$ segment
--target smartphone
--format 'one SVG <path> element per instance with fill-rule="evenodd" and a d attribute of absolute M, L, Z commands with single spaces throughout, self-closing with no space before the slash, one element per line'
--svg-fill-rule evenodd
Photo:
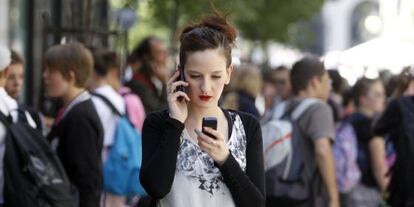
<path fill-rule="evenodd" d="M 178 71 L 180 72 L 180 76 L 179 76 L 177 81 L 185 81 L 184 71 L 184 67 L 183 67 L 180 65 L 178 65 Z M 181 91 L 185 93 L 187 92 L 186 88 L 183 86 L 179 86 L 178 85 L 177 90 Z"/>
<path fill-rule="evenodd" d="M 184 68 L 180 65 L 178 65 L 179 75 L 179 76 L 177 80 L 178 81 L 185 81 Z M 186 87 L 181 85 L 177 87 L 177 91 L 181 91 L 185 93 L 187 92 Z M 185 98 L 181 96 L 179 96 L 178 99 L 180 101 L 181 101 Z"/>
<path fill-rule="evenodd" d="M 202 122 L 202 133 L 203 133 L 212 138 L 216 139 L 213 135 L 209 133 L 204 130 L 204 127 L 209 127 L 215 130 L 217 130 L 217 118 L 215 117 L 203 117 Z"/>

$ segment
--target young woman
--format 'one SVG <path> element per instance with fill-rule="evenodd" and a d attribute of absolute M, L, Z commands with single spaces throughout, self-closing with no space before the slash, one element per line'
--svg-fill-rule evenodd
<path fill-rule="evenodd" d="M 60 111 L 50 132 L 48 138 L 51 142 L 51 146 L 55 149 L 72 184 L 74 184 L 79 193 L 80 207 L 99 207 L 102 188 L 102 168 L 101 153 L 103 142 L 103 129 L 96 110 L 91 99 L 91 95 L 86 91 L 85 87 L 93 68 L 93 58 L 91 52 L 82 45 L 77 43 L 67 43 L 69 44 L 57 45 L 49 48 L 45 55 L 45 68 L 43 75 L 46 93 L 50 97 L 63 99 L 64 106 Z"/>
<path fill-rule="evenodd" d="M 357 153 L 357 163 L 361 173 L 361 179 L 360 184 L 351 191 L 347 202 L 348 206 L 362 207 L 363 206 L 378 206 L 381 202 L 381 192 L 384 192 L 388 184 L 389 177 L 386 177 L 387 171 L 385 159 L 385 143 L 383 139 L 379 137 L 375 137 L 372 131 L 373 121 L 383 112 L 385 105 L 385 90 L 382 82 L 378 79 L 372 79 L 362 78 L 356 82 L 353 88 L 354 99 L 356 107 L 356 111 L 347 119 L 354 129 L 357 139 L 358 152 Z"/>
<path fill-rule="evenodd" d="M 185 206 L 211 207 L 220 206 L 264 206 L 264 175 L 262 141 L 260 125 L 254 117 L 241 112 L 222 109 L 217 105 L 225 85 L 229 83 L 232 70 L 231 59 L 231 50 L 236 37 L 235 30 L 222 16 L 216 14 L 204 19 L 201 23 L 185 28 L 181 35 L 180 64 L 185 80 L 178 81 L 180 74 L 177 70 L 168 82 L 168 110 L 153 113 L 148 115 L 143 125 L 143 159 L 140 179 L 148 194 L 154 198 L 152 206 L 174 207 Z M 217 118 L 217 130 L 210 128 L 204 128 L 212 137 L 201 132 L 202 119 L 207 116 Z M 187 91 L 176 90 L 183 85 Z"/>

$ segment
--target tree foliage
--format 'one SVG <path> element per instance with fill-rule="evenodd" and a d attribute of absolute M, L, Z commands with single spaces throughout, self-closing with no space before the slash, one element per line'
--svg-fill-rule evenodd
<path fill-rule="evenodd" d="M 153 18 L 159 24 L 168 28 L 171 33 L 172 41 L 182 26 L 182 25 L 193 22 L 212 11 L 214 7 L 226 14 L 229 13 L 229 17 L 239 30 L 240 34 L 245 38 L 249 40 L 264 42 L 271 40 L 282 42 L 286 42 L 288 39 L 290 25 L 299 21 L 308 19 L 319 11 L 324 0 L 212 0 L 208 1 L 204 0 L 148 0 L 153 13 Z"/>

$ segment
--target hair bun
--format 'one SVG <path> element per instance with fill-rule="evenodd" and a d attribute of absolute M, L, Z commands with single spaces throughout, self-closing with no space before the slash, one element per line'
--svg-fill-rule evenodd
<path fill-rule="evenodd" d="M 231 49 L 235 46 L 236 32 L 235 28 L 229 24 L 225 17 L 216 11 L 212 13 L 214 14 L 204 17 L 199 23 L 185 27 L 180 36 L 180 63 L 185 64 L 188 53 L 198 51 L 202 51 L 208 49 L 215 49 L 219 48 L 222 49 L 226 59 L 227 66 L 231 65 Z"/>
<path fill-rule="evenodd" d="M 217 12 L 214 12 L 213 15 L 208 16 L 204 18 L 203 19 L 200 23 L 199 26 L 203 26 L 211 28 L 219 31 L 223 33 L 231 44 L 234 42 L 236 38 L 236 32 L 235 28 L 231 25 L 230 25 L 225 16 L 224 16 Z"/>
<path fill-rule="evenodd" d="M 218 11 L 214 11 L 213 14 L 205 17 L 198 23 L 194 25 L 190 26 L 188 26 L 182 31 L 180 39 L 182 40 L 185 34 L 190 32 L 195 29 L 205 27 L 216 30 L 224 34 L 224 35 L 230 44 L 234 44 L 237 34 L 236 36 L 236 31 L 235 27 L 230 24 L 227 20 L 225 16 L 221 15 Z"/>

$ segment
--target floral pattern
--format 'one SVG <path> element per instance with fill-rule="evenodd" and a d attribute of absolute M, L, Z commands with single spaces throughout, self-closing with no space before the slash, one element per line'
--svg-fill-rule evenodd
<path fill-rule="evenodd" d="M 199 189 L 207 192 L 212 195 L 220 191 L 220 186 L 224 185 L 224 180 L 218 168 L 214 164 L 213 159 L 206 153 L 201 150 L 191 139 L 186 131 L 184 130 L 181 136 L 182 141 L 179 149 L 176 166 L 178 171 L 182 172 L 185 176 L 189 177 L 191 181 L 197 183 Z M 231 153 L 238 163 L 243 171 L 245 171 L 246 165 L 246 136 L 243 125 L 239 116 L 233 112 L 229 112 L 233 121 L 232 133 L 227 144 Z"/>

